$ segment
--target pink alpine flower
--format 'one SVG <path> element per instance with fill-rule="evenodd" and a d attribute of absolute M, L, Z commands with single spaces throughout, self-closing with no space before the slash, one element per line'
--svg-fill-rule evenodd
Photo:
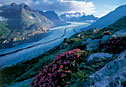
<path fill-rule="evenodd" d="M 74 53 L 72 51 L 68 51 L 69 54 Z"/>
<path fill-rule="evenodd" d="M 63 72 L 61 75 L 61 79 L 62 78 L 65 76 Z"/>
<path fill-rule="evenodd" d="M 72 71 L 68 70 L 64 72 L 70 73 Z"/>
<path fill-rule="evenodd" d="M 31 87 L 50 87 L 54 86 L 58 87 L 60 83 L 63 86 L 69 85 L 65 82 L 63 82 L 69 79 L 69 75 L 72 73 L 72 69 L 74 68 L 72 64 L 73 64 L 73 62 L 77 64 L 78 62 L 79 60 L 80 62 L 81 56 L 80 58 L 81 54 L 80 49 L 75 49 L 70 51 L 66 52 L 61 53 L 63 54 L 58 55 L 54 58 L 53 62 L 47 66 L 45 68 L 42 73 L 41 70 L 38 75 L 36 75 L 35 79 L 34 77 L 32 84 L 31 82 Z M 57 78 L 60 76 L 62 78 Z M 54 78 L 56 79 L 53 79 Z"/>
<path fill-rule="evenodd" d="M 60 65 L 60 69 L 64 68 L 63 67 L 63 65 Z"/>

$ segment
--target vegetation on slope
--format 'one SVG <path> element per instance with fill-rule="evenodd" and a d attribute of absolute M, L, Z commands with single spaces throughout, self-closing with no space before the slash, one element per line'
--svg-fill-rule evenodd
<path fill-rule="evenodd" d="M 120 24 L 120 26 L 122 28 L 118 28 L 112 27 L 110 26 L 115 26 L 115 24 L 109 26 L 109 27 L 101 29 L 88 30 L 77 34 L 68 39 L 66 38 L 63 43 L 47 52 L 46 52 L 38 57 L 33 59 L 22 62 L 10 67 L 5 68 L 0 70 L 1 76 L 1 78 L 0 78 L 3 82 L 4 84 L 7 83 L 9 84 L 13 82 L 23 81 L 24 80 L 35 77 L 39 72 L 44 70 L 49 64 L 54 63 L 54 59 L 57 54 L 61 54 L 63 52 L 69 51 L 77 48 L 80 49 L 85 52 L 88 53 L 86 56 L 82 56 L 82 58 L 84 58 L 80 64 L 76 66 L 75 71 L 73 69 L 72 72 L 70 75 L 71 78 L 67 81 L 69 84 L 69 86 L 71 86 L 75 87 L 75 85 L 80 85 L 87 77 L 93 73 L 94 73 L 99 70 L 103 67 L 108 63 L 116 58 L 120 52 L 122 52 L 125 48 L 126 41 L 125 36 L 118 36 L 114 35 L 115 33 L 123 29 L 121 26 L 125 24 L 126 24 L 125 19 L 125 17 L 124 16 L 123 20 L 121 19 L 118 21 L 125 21 Z M 113 54 L 112 58 L 107 59 L 107 58 L 100 59 L 97 61 L 91 60 L 93 61 L 88 61 L 89 56 L 95 53 L 109 53 Z M 88 47 L 93 48 L 98 47 L 98 49 L 93 49 L 89 50 L 87 49 Z M 95 47 L 93 46 L 95 42 L 96 43 L 97 43 Z M 96 41 L 97 39 L 98 41 L 98 42 Z M 91 46 L 91 47 L 89 46 L 90 44 Z M 63 68 L 66 69 L 66 68 L 67 67 Z M 48 79 L 48 74 L 47 77 Z M 65 58 L 67 58 L 66 56 Z M 62 58 L 61 59 L 62 61 Z M 18 72 L 15 72 L 16 71 Z"/>

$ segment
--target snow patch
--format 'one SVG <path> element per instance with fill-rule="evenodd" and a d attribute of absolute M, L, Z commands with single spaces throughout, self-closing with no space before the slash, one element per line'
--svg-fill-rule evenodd
<path fill-rule="evenodd" d="M 31 16 L 29 16 L 30 19 L 35 19 Z"/>
<path fill-rule="evenodd" d="M 66 17 L 80 17 L 86 14 L 83 12 L 76 12 L 74 13 L 65 13 Z"/>
<path fill-rule="evenodd" d="M 4 21 L 8 20 L 8 19 L 1 16 L 0 17 L 0 21 Z"/>

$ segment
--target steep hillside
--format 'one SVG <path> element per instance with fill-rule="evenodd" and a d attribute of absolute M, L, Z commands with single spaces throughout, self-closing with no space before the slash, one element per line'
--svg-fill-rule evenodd
<path fill-rule="evenodd" d="M 101 28 L 106 27 L 111 24 L 112 24 L 118 20 L 119 19 L 123 17 L 124 16 L 126 16 L 126 12 L 125 8 L 126 10 L 126 5 L 123 5 L 117 8 L 113 11 L 102 17 L 94 23 L 88 27 L 87 28 L 87 29 L 94 28 Z M 83 28 L 82 30 L 84 30 Z"/>
<path fill-rule="evenodd" d="M 25 40 L 29 40 L 30 38 L 31 37 L 37 34 L 40 34 L 45 32 L 50 28 L 54 26 L 55 26 L 53 22 L 52 22 L 48 19 L 40 14 L 35 10 L 34 10 L 27 5 L 23 3 L 23 4 L 18 5 L 14 3 L 10 4 L 12 5 L 8 5 L 0 7 L 0 44 L 2 44 L 1 47 L 2 48 L 9 46 L 16 45 L 20 43 L 20 41 Z M 7 45 L 8 44 L 10 45 Z"/>
<path fill-rule="evenodd" d="M 44 16 L 50 20 L 56 25 L 58 26 L 59 25 L 63 25 L 67 23 L 65 22 L 60 20 L 60 19 L 57 14 L 53 11 L 47 11 L 45 12 L 38 10 L 39 13 Z"/>
<path fill-rule="evenodd" d="M 114 23 L 114 24 L 108 26 L 111 28 L 122 29 L 126 29 L 126 16 L 123 17 Z"/>

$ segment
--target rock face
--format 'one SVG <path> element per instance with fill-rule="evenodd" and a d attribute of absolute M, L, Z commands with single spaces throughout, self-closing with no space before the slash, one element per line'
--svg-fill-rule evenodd
<path fill-rule="evenodd" d="M 88 80 L 90 81 L 88 85 L 86 83 L 87 87 L 122 87 L 121 81 L 122 82 L 126 81 L 126 50 L 123 52 L 114 60 L 105 65 L 102 69 L 93 74 L 89 76 Z M 82 84 L 85 85 L 85 83 Z"/>
<path fill-rule="evenodd" d="M 81 45 L 86 45 L 86 50 L 91 51 L 96 50 L 100 47 L 99 46 L 101 39 L 97 39 L 93 40 L 91 39 L 87 39 L 87 40 L 82 42 Z"/>
<path fill-rule="evenodd" d="M 116 35 L 114 36 L 119 37 L 126 36 L 126 29 L 122 29 L 124 30 L 120 30 L 114 33 L 113 35 Z"/>
<path fill-rule="evenodd" d="M 90 39 L 86 39 L 88 40 L 82 42 L 82 45 L 86 45 L 90 43 L 91 41 L 92 43 L 92 39 L 88 38 Z"/>
<path fill-rule="evenodd" d="M 86 41 L 90 43 L 86 46 L 86 50 L 90 51 L 97 50 L 99 46 L 100 39 L 96 39 L 94 40 L 88 41 Z"/>
<path fill-rule="evenodd" d="M 109 35 L 104 35 L 101 40 L 101 42 L 104 42 L 111 38 L 111 36 Z"/>
<path fill-rule="evenodd" d="M 95 54 L 91 54 L 88 59 L 88 63 L 90 61 L 98 61 L 102 59 L 105 59 L 112 58 L 113 54 L 105 53 L 93 53 Z"/>

